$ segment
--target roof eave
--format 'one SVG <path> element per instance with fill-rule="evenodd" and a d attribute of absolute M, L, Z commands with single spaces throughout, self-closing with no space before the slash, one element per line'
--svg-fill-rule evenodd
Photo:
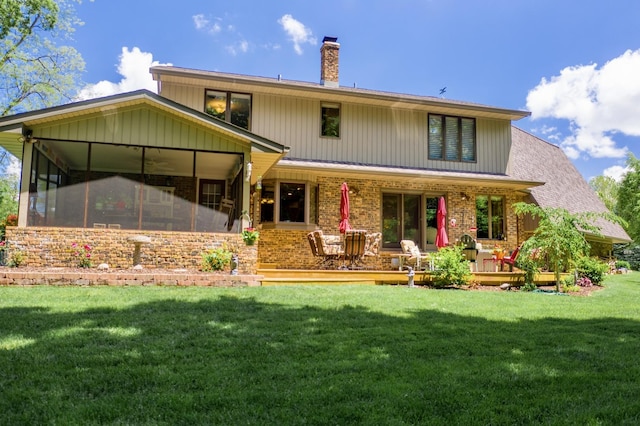
<path fill-rule="evenodd" d="M 403 106 L 418 105 L 427 107 L 455 109 L 464 112 L 486 114 L 510 120 L 519 120 L 532 114 L 526 111 L 501 108 L 478 104 L 450 100 L 433 97 L 413 95 L 346 87 L 333 87 L 312 83 L 252 76 L 182 68 L 167 66 L 156 66 L 149 68 L 154 80 L 161 81 L 163 76 L 188 79 L 188 78 L 209 81 L 216 81 L 231 84 L 244 84 L 256 87 L 263 87 L 278 90 L 294 90 L 302 92 L 320 93 L 326 96 L 347 96 L 363 100 L 370 99 L 387 102 L 396 106 Z"/>

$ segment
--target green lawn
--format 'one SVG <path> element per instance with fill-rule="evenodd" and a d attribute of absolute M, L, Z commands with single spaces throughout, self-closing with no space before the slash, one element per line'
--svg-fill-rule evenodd
<path fill-rule="evenodd" d="M 0 288 L 0 424 L 30 424 L 227 424 L 343 424 L 401 425 L 406 424 L 499 424 L 640 425 L 640 272 L 607 278 L 604 289 L 588 297 L 547 295 L 538 293 L 431 290 L 401 286 L 343 286 L 238 288 L 96 287 L 88 288 L 50 287 Z"/>

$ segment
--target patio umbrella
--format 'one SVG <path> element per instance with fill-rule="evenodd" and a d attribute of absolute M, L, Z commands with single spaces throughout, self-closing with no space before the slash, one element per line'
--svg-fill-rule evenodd
<path fill-rule="evenodd" d="M 346 182 L 343 182 L 341 188 L 340 214 L 341 218 L 339 226 L 340 233 L 344 233 L 348 230 L 351 229 L 351 225 L 349 223 L 350 206 L 349 197 L 349 190 Z"/>
<path fill-rule="evenodd" d="M 444 197 L 440 197 L 438 204 L 437 215 L 437 232 L 435 241 L 436 247 L 441 248 L 447 246 L 449 242 L 448 237 L 446 231 L 446 217 L 447 213 L 446 208 Z"/>

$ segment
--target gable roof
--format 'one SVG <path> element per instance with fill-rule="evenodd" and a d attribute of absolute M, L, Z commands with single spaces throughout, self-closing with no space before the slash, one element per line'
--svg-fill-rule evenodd
<path fill-rule="evenodd" d="M 251 151 L 251 160 L 255 177 L 251 178 L 253 184 L 259 175 L 265 174 L 275 164 L 290 151 L 288 147 L 204 113 L 175 102 L 146 90 L 136 91 L 62 105 L 0 118 L 0 145 L 19 159 L 22 159 L 24 139 L 20 137 L 25 129 L 36 129 L 72 121 L 87 120 L 95 116 L 103 116 L 133 109 L 145 109 L 167 115 L 191 126 L 222 135 L 229 139 L 244 145 Z M 38 139 L 39 134 L 35 133 L 33 138 Z M 100 142 L 105 140 L 87 140 L 88 141 Z M 137 125 L 130 122 L 130 126 Z M 98 139 L 102 136 L 97 134 Z"/>
<path fill-rule="evenodd" d="M 508 168 L 510 176 L 521 179 L 547 182 L 543 185 L 531 188 L 530 193 L 531 197 L 535 203 L 542 207 L 563 208 L 572 213 L 594 212 L 599 213 L 608 212 L 607 208 L 573 164 L 560 148 L 520 129 L 512 125 L 512 145 Z M 599 219 L 595 224 L 601 227 L 601 234 L 615 242 L 628 242 L 632 240 L 621 226 L 604 220 Z"/>
<path fill-rule="evenodd" d="M 0 145 L 20 159 L 22 155 L 22 142 L 18 140 L 22 133 L 23 128 L 66 119 L 94 114 L 121 108 L 144 105 L 170 113 L 189 121 L 225 134 L 236 139 L 240 139 L 251 144 L 252 151 L 264 152 L 274 154 L 283 154 L 288 152 L 289 148 L 273 141 L 199 111 L 195 110 L 146 90 L 135 91 L 82 101 L 72 103 L 4 117 L 0 117 Z"/>
<path fill-rule="evenodd" d="M 167 82 L 186 85 L 207 86 L 213 81 L 223 83 L 231 90 L 242 92 L 260 93 L 299 97 L 327 101 L 361 103 L 371 106 L 378 106 L 413 109 L 423 109 L 435 113 L 465 115 L 471 115 L 478 117 L 513 120 L 517 120 L 529 116 L 531 112 L 494 107 L 468 102 L 452 100 L 430 96 L 412 95 L 342 86 L 338 87 L 327 86 L 317 83 L 271 78 L 167 66 L 155 66 L 150 68 L 153 78 L 160 83 Z"/>

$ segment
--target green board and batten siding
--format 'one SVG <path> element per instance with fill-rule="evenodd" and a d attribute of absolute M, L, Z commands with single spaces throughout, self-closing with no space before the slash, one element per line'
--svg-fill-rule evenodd
<path fill-rule="evenodd" d="M 120 108 L 100 114 L 96 114 L 78 119 L 71 119 L 51 125 L 33 125 L 34 132 L 38 137 L 46 139 L 108 143 L 166 148 L 190 149 L 225 152 L 249 152 L 250 148 L 247 144 L 216 131 L 204 128 L 185 119 L 181 119 L 158 109 L 145 107 L 139 108 Z"/>

